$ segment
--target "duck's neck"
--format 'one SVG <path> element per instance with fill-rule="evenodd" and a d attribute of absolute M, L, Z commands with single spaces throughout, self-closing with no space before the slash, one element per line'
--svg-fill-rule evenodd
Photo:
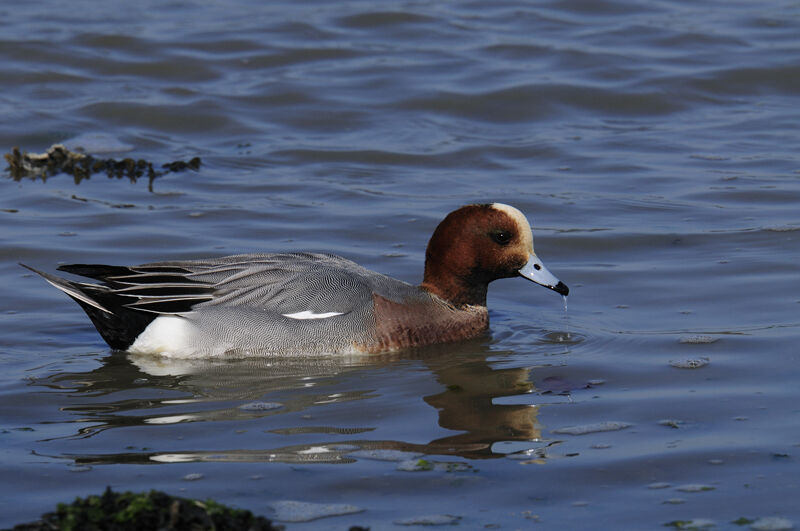
<path fill-rule="evenodd" d="M 421 288 L 441 298 L 455 307 L 462 307 L 467 305 L 486 306 L 488 284 L 485 280 L 476 278 L 470 271 L 453 271 L 427 259 L 426 263 L 424 277 Z"/>

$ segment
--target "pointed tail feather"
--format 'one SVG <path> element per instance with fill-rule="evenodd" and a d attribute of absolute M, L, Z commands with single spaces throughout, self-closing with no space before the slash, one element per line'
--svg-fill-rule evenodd
<path fill-rule="evenodd" d="M 36 269 L 25 264 L 20 263 L 18 264 L 41 276 L 50 284 L 68 295 L 80 303 L 88 305 L 100 311 L 111 314 L 112 312 L 90 297 L 85 291 L 92 289 L 97 290 L 102 288 L 101 286 L 74 282 L 56 276 Z"/>
<path fill-rule="evenodd" d="M 25 268 L 43 277 L 47 282 L 65 293 L 77 302 L 87 314 L 102 337 L 113 349 L 122 350 L 128 349 L 145 328 L 158 316 L 154 313 L 138 311 L 125 306 L 130 303 L 130 299 L 116 294 L 108 286 L 71 281 L 36 269 L 21 263 L 19 264 Z"/>

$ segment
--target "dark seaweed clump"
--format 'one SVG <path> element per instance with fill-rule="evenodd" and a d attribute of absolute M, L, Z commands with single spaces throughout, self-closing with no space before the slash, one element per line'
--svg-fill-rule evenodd
<path fill-rule="evenodd" d="M 105 173 L 109 178 L 127 178 L 133 182 L 142 177 L 148 177 L 151 192 L 154 179 L 170 172 L 179 172 L 187 170 L 198 171 L 202 160 L 197 156 L 188 161 L 172 161 L 164 164 L 157 170 L 152 162 L 142 159 L 125 158 L 119 160 L 111 158 L 100 159 L 84 153 L 71 151 L 61 144 L 55 144 L 44 153 L 23 153 L 16 147 L 4 156 L 8 164 L 7 170 L 13 179 L 18 181 L 24 178 L 34 178 L 41 177 L 44 181 L 48 177 L 61 173 L 65 173 L 72 176 L 77 184 L 95 174 Z"/>
<path fill-rule="evenodd" d="M 153 490 L 147 493 L 113 492 L 109 486 L 102 495 L 76 499 L 72 504 L 59 504 L 56 511 L 44 514 L 39 521 L 15 526 L 13 531 L 130 531 L 151 530 L 174 531 L 263 531 L 282 530 L 283 526 L 275 526 L 266 518 L 253 515 L 250 511 L 233 509 L 210 500 L 203 502 L 171 496 L 163 492 Z"/>

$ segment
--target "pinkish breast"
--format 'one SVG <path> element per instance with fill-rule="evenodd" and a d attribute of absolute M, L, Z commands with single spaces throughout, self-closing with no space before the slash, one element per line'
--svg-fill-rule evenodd
<path fill-rule="evenodd" d="M 476 337 L 484 333 L 488 328 L 488 309 L 483 306 L 467 306 L 462 309 L 450 306 L 436 298 L 432 298 L 428 301 L 402 304 L 391 301 L 373 293 L 373 305 L 375 320 L 375 339 L 367 344 L 355 345 L 357 350 L 374 353 L 397 350 L 410 347 L 463 340 Z"/>

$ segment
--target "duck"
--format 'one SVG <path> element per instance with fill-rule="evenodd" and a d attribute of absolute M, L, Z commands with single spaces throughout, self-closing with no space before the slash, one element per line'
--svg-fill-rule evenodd
<path fill-rule="evenodd" d="M 570 289 L 550 272 L 534 252 L 531 225 L 521 211 L 503 203 L 467 204 L 448 214 L 437 226 L 426 247 L 423 281 L 417 286 L 372 271 L 338 255 L 314 252 L 292 252 L 245 254 L 195 260 L 164 261 L 132 266 L 89 264 L 60 265 L 57 270 L 99 282 L 73 281 L 21 264 L 79 303 L 107 344 L 114 350 L 179 358 L 238 357 L 269 355 L 373 354 L 475 338 L 488 332 L 487 284 L 501 278 L 522 277 L 567 297 Z"/>

